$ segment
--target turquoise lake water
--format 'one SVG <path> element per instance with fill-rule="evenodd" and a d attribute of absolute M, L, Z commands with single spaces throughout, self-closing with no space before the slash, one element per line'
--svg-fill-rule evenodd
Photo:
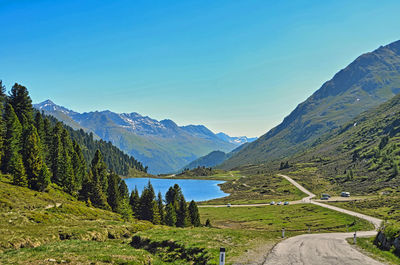
<path fill-rule="evenodd" d="M 157 196 L 159 190 L 165 199 L 165 194 L 169 188 L 175 184 L 178 184 L 181 188 L 185 197 L 186 201 L 204 201 L 227 196 L 230 195 L 225 193 L 219 188 L 218 184 L 225 182 L 223 181 L 209 180 L 179 179 L 175 179 L 135 178 L 131 178 L 129 179 L 124 179 L 130 191 L 134 190 L 136 184 L 139 194 L 148 183 L 149 179 L 154 189 Z"/>

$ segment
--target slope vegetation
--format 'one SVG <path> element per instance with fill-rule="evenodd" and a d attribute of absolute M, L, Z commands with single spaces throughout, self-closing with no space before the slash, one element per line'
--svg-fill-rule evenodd
<path fill-rule="evenodd" d="M 386 101 L 400 92 L 400 40 L 373 51 L 362 55 L 344 69 L 339 72 L 304 102 L 298 105 L 296 109 L 277 126 L 222 164 L 222 168 L 229 169 L 246 164 L 255 164 L 273 160 L 291 155 L 303 150 L 316 140 L 321 135 L 344 124 L 366 110 L 373 108 Z"/>
<path fill-rule="evenodd" d="M 397 192 L 400 185 L 400 175 L 399 171 L 400 153 L 400 94 L 377 108 L 364 113 L 342 127 L 329 134 L 325 135 L 315 142 L 313 148 L 305 153 L 297 157 L 294 161 L 306 162 L 310 162 L 318 169 L 317 173 L 321 176 L 328 179 L 332 183 L 358 193 L 368 193 L 382 191 L 386 193 Z"/>

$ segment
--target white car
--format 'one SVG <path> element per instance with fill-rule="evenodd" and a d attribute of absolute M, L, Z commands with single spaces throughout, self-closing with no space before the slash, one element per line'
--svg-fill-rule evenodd
<path fill-rule="evenodd" d="M 231 207 L 231 204 L 229 203 L 228 202 L 227 207 Z"/>
<path fill-rule="evenodd" d="M 270 204 L 271 205 L 275 205 L 275 201 L 271 201 Z"/>
<path fill-rule="evenodd" d="M 277 204 L 277 205 L 281 205 L 282 203 L 280 200 Z"/>

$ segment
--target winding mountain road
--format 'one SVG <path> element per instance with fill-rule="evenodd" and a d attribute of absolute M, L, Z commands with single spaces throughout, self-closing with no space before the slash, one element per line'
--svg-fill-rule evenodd
<path fill-rule="evenodd" d="M 326 233 L 324 234 L 307 234 L 293 237 L 285 240 L 279 243 L 274 247 L 264 263 L 264 265 L 318 265 L 322 264 L 327 265 L 335 265 L 339 264 L 352 265 L 380 265 L 383 264 L 357 251 L 346 242 L 346 238 L 353 237 L 353 233 Z M 284 175 L 279 175 L 286 179 L 309 196 L 302 199 L 303 203 L 310 203 L 333 210 L 364 219 L 372 223 L 376 230 L 382 221 L 380 219 L 343 209 L 333 206 L 317 202 L 311 200 L 315 195 L 310 192 L 298 183 L 289 177 Z M 374 230 L 370 231 L 357 232 L 357 236 L 374 236 L 377 232 Z"/>

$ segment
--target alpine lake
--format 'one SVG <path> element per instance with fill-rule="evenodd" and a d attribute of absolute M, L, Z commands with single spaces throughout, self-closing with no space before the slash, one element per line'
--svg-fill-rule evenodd
<path fill-rule="evenodd" d="M 212 180 L 188 179 L 169 179 L 147 178 L 129 178 L 125 180 L 130 192 L 134 190 L 136 186 L 140 194 L 145 186 L 147 186 L 149 181 L 152 185 L 154 189 L 156 196 L 160 192 L 164 197 L 169 188 L 177 183 L 180 187 L 187 202 L 193 200 L 197 202 L 201 201 L 205 201 L 218 198 L 224 197 L 230 195 L 223 192 L 218 185 L 219 184 L 224 183 L 224 181 Z"/>

